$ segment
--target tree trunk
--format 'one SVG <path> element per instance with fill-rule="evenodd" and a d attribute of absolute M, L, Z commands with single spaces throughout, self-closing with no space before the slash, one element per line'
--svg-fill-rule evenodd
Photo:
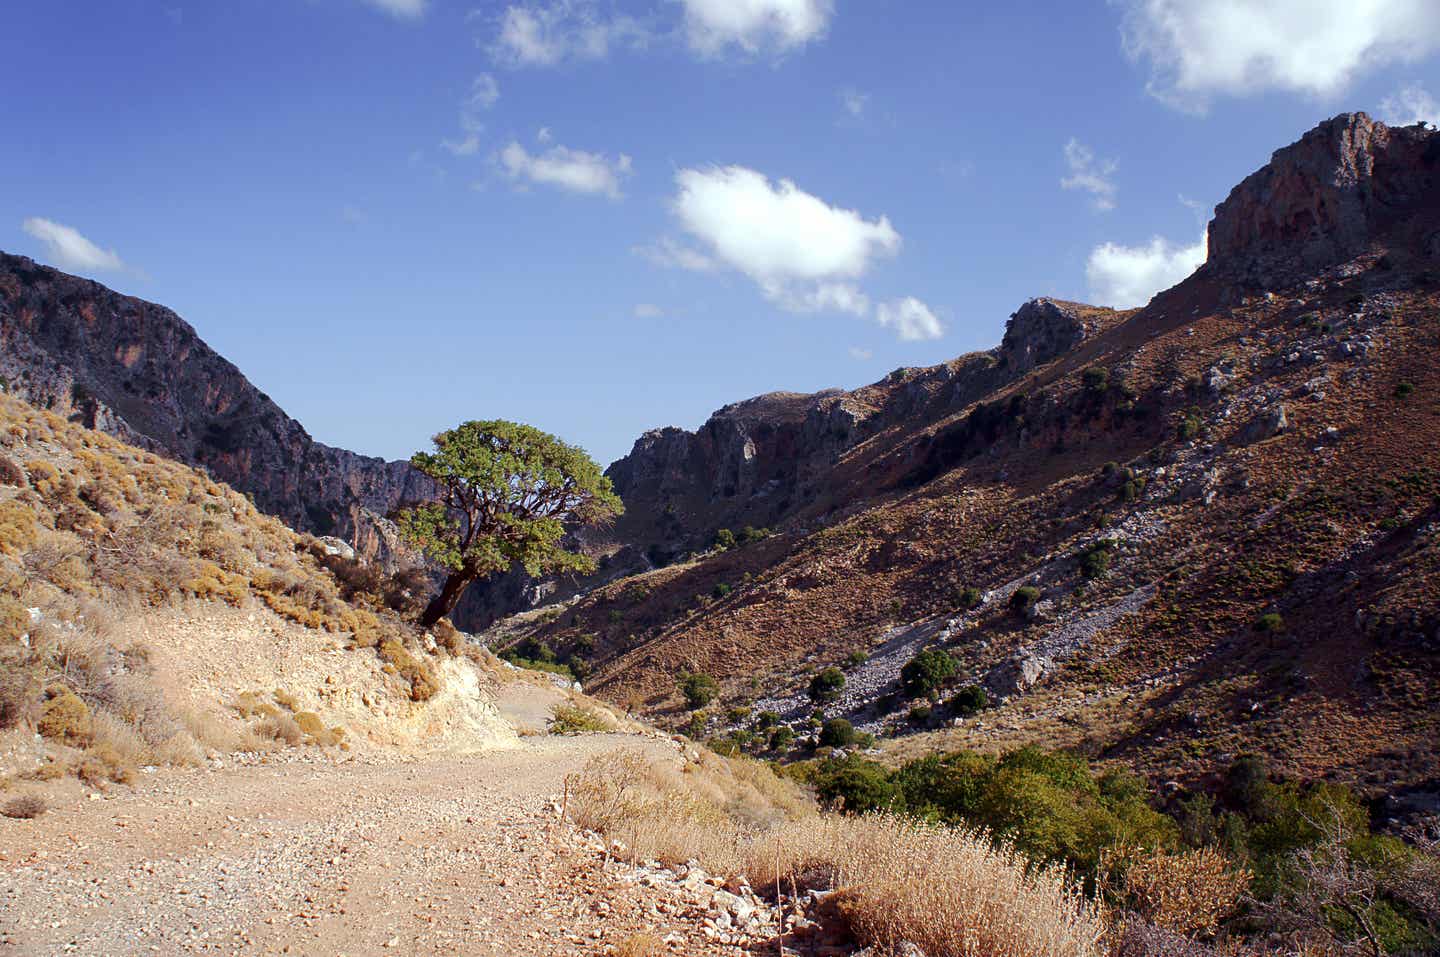
<path fill-rule="evenodd" d="M 454 572 L 447 577 L 440 591 L 427 606 L 419 621 L 420 626 L 425 629 L 431 628 L 442 618 L 447 616 L 457 604 L 467 587 L 475 580 L 475 576 L 462 572 Z"/>

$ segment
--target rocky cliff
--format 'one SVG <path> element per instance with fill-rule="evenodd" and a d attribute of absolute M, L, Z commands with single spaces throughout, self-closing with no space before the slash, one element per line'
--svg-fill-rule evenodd
<path fill-rule="evenodd" d="M 382 516 L 404 498 L 425 492 L 423 481 L 406 465 L 363 456 L 316 442 L 305 429 L 199 338 L 192 327 L 170 310 L 38 264 L 26 258 L 0 253 L 0 374 L 7 390 L 64 416 L 196 466 L 253 497 L 257 505 L 296 528 L 351 539 L 365 555 L 386 555 L 392 546 Z"/>

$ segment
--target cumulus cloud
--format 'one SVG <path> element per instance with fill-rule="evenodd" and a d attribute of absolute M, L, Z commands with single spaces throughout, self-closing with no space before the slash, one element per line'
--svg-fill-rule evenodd
<path fill-rule="evenodd" d="M 692 48 L 703 55 L 714 56 L 734 46 L 749 54 L 770 50 L 781 52 L 800 47 L 823 35 L 833 14 L 833 0 L 679 0 L 684 6 L 686 32 Z"/>
<path fill-rule="evenodd" d="M 906 297 L 895 301 L 880 304 L 876 311 L 876 318 L 880 325 L 893 329 L 901 340 L 910 341 L 937 339 L 943 335 L 944 327 L 940 320 L 925 303 L 914 297 Z"/>
<path fill-rule="evenodd" d="M 578 193 L 604 195 L 616 200 L 621 197 L 621 180 L 630 174 L 632 167 L 631 158 L 623 153 L 613 160 L 601 154 L 581 151 L 557 145 L 539 154 L 532 154 L 517 142 L 513 141 L 499 153 L 498 162 L 508 175 L 517 182 L 547 185 Z"/>
<path fill-rule="evenodd" d="M 1091 149 L 1072 137 L 1064 146 L 1064 157 L 1070 173 L 1061 180 L 1062 189 L 1080 190 L 1091 194 L 1093 207 L 1101 212 L 1115 209 L 1117 187 L 1112 177 L 1118 166 L 1114 160 L 1099 160 Z"/>
<path fill-rule="evenodd" d="M 398 18 L 405 19 L 419 19 L 426 11 L 428 0 L 363 0 L 369 5 Z"/>
<path fill-rule="evenodd" d="M 1341 93 L 1360 73 L 1394 62 L 1412 62 L 1440 48 L 1440 5 L 1431 0 L 1118 0 L 1125 9 L 1122 35 L 1126 51 L 1134 58 L 1148 60 L 1152 69 L 1149 92 L 1171 105 L 1197 111 L 1205 109 L 1212 95 L 1244 96 L 1275 88 L 1325 98 Z"/>
<path fill-rule="evenodd" d="M 128 267 L 113 249 L 108 250 L 100 247 L 73 228 L 44 218 L 32 217 L 23 221 L 22 227 L 25 232 L 43 243 L 49 257 L 55 264 L 68 269 L 96 271 L 122 271 Z"/>
<path fill-rule="evenodd" d="M 643 22 L 625 15 L 604 13 L 593 0 L 553 0 L 553 2 L 533 2 L 508 6 L 500 17 L 498 34 L 491 46 L 491 54 L 502 62 L 514 67 L 551 66 L 570 60 L 597 60 L 606 58 L 614 47 L 642 48 L 649 41 L 650 31 Z"/>
<path fill-rule="evenodd" d="M 1204 235 L 1193 245 L 1180 246 L 1160 237 L 1155 237 L 1147 244 L 1132 247 L 1107 242 L 1092 250 L 1087 263 L 1086 273 L 1093 299 L 1099 304 L 1122 308 L 1129 308 L 1144 305 L 1157 293 L 1178 283 L 1195 271 L 1207 259 L 1207 244 Z"/>
<path fill-rule="evenodd" d="M 664 317 L 664 312 L 659 306 L 649 303 L 639 303 L 634 308 L 633 313 L 636 318 L 647 319 L 654 319 Z"/>
<path fill-rule="evenodd" d="M 884 215 L 869 219 L 858 211 L 829 204 L 785 179 L 774 181 L 744 166 L 681 169 L 676 175 L 677 191 L 670 210 L 691 242 L 683 243 L 667 237 L 635 251 L 659 265 L 699 271 L 731 268 L 752 280 L 767 299 L 784 309 L 800 313 L 836 313 L 873 318 L 905 339 L 932 338 L 941 333 L 940 323 L 925 305 L 912 297 L 876 307 L 858 283 L 876 261 L 898 254 L 902 238 Z"/>
<path fill-rule="evenodd" d="M 477 154 L 480 147 L 480 134 L 484 129 L 482 115 L 496 104 L 500 97 L 499 85 L 493 75 L 486 73 L 477 76 L 473 81 L 469 92 L 461 104 L 459 120 L 460 129 L 464 135 L 459 141 L 444 140 L 441 145 L 455 156 L 469 156 Z"/>
<path fill-rule="evenodd" d="M 1381 102 L 1381 118 L 1390 125 L 1403 126 L 1413 125 L 1418 122 L 1425 122 L 1435 126 L 1440 126 L 1440 103 L 1426 90 L 1418 85 L 1411 85 L 1403 88 Z"/>

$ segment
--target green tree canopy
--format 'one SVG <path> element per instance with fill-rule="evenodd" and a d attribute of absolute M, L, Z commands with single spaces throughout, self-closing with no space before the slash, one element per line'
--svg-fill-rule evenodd
<path fill-rule="evenodd" d="M 563 547 L 567 523 L 593 526 L 623 513 L 623 505 L 599 467 L 584 451 L 530 426 L 500 420 L 467 422 L 434 437 L 435 452 L 417 452 L 410 464 L 438 485 L 439 499 L 402 510 L 398 516 L 401 534 L 451 573 L 422 616 L 421 626 L 429 627 L 452 610 L 471 582 L 519 566 L 533 576 L 569 571 L 587 573 L 594 570 L 593 558 Z"/>

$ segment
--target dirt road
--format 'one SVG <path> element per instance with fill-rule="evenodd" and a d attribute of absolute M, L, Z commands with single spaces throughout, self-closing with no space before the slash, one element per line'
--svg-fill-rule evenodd
<path fill-rule="evenodd" d="M 0 955 L 294 954 L 303 955 L 534 955 L 600 953 L 636 933 L 692 935 L 696 928 L 601 867 L 597 858 L 550 836 L 564 776 L 595 754 L 618 747 L 668 750 L 664 741 L 617 734 L 568 738 L 529 737 L 518 750 L 413 760 L 305 758 L 249 767 L 157 772 L 97 799 L 60 807 L 33 821 L 0 820 Z M 681 953 L 724 953 L 721 948 L 675 940 Z"/>

